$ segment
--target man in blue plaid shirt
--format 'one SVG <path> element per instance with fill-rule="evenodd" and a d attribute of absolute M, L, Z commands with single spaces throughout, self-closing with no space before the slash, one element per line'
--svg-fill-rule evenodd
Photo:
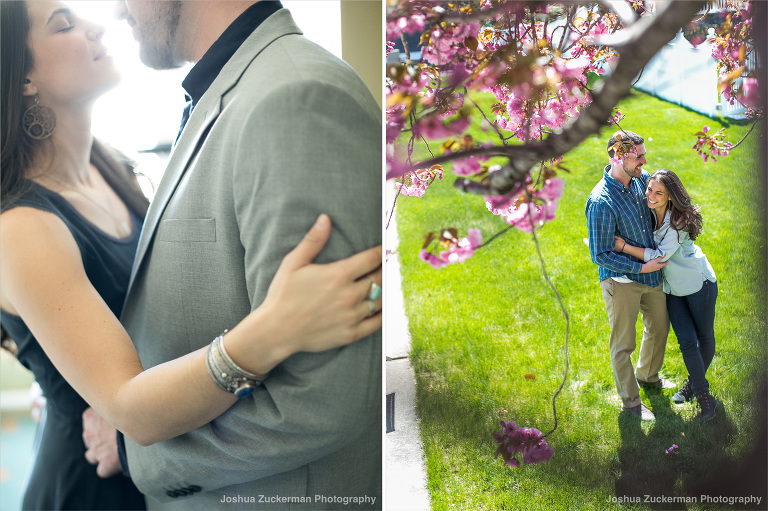
<path fill-rule="evenodd" d="M 625 409 L 643 420 L 655 420 L 653 413 L 640 399 L 638 383 L 646 387 L 667 387 L 658 374 L 662 366 L 669 326 L 665 295 L 662 289 L 661 268 L 666 265 L 660 258 L 645 262 L 623 253 L 614 252 L 615 236 L 619 236 L 632 245 L 655 248 L 653 233 L 655 219 L 645 197 L 646 182 L 650 175 L 641 168 L 646 163 L 644 139 L 636 133 L 622 130 L 614 134 L 608 142 L 608 152 L 612 162 L 604 168 L 602 180 L 595 186 L 586 203 L 589 248 L 592 261 L 598 265 L 600 285 L 608 314 L 611 331 L 609 347 L 615 381 Z M 641 312 L 644 329 L 636 371 L 632 366 L 631 355 L 636 347 L 636 321 Z"/>

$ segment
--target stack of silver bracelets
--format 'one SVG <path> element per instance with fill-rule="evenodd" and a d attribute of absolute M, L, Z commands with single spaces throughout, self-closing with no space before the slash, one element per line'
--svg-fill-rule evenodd
<path fill-rule="evenodd" d="M 224 348 L 222 341 L 226 331 L 214 339 L 209 346 L 205 359 L 206 367 L 209 374 L 218 387 L 227 392 L 232 393 L 239 398 L 251 395 L 257 386 L 261 384 L 266 377 L 251 373 L 239 367 L 230 357 Z M 382 288 L 371 279 L 366 277 L 371 286 L 367 299 L 370 315 L 376 312 L 375 300 L 382 296 Z"/>
<path fill-rule="evenodd" d="M 266 376 L 259 376 L 244 370 L 237 365 L 230 357 L 225 350 L 222 341 L 225 333 L 215 338 L 210 344 L 205 357 L 206 366 L 209 374 L 215 383 L 223 390 L 227 392 L 232 393 L 238 398 L 245 397 L 251 395 L 255 388 L 262 383 Z"/>

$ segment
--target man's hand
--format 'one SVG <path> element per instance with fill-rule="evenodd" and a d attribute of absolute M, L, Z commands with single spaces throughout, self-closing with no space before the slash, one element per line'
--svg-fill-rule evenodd
<path fill-rule="evenodd" d="M 40 422 L 43 411 L 46 405 L 46 398 L 43 396 L 41 388 L 35 380 L 31 386 L 29 394 L 31 402 L 31 417 L 36 422 Z"/>
<path fill-rule="evenodd" d="M 108 478 L 123 471 L 119 458 L 117 448 L 116 429 L 89 406 L 82 415 L 83 421 L 83 438 L 86 449 L 85 457 L 90 464 L 97 465 L 97 475 L 102 478 Z"/>
<path fill-rule="evenodd" d="M 647 262 L 643 264 L 640 273 L 649 273 L 661 270 L 663 267 L 667 265 L 668 261 L 661 262 L 662 257 L 658 257 Z"/>

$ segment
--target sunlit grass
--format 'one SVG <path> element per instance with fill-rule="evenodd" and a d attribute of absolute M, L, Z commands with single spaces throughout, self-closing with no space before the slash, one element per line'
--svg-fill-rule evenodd
<path fill-rule="evenodd" d="M 725 404 L 714 421 L 703 425 L 694 420 L 695 406 L 671 404 L 672 390 L 642 395 L 658 417 L 654 423 L 637 423 L 619 416 L 621 405 L 615 389 L 607 346 L 609 327 L 595 267 L 582 240 L 587 236 L 584 204 L 607 162 L 605 146 L 612 129 L 607 128 L 564 157 L 566 189 L 554 221 L 537 232 L 549 275 L 557 287 L 571 318 L 570 374 L 557 404 L 559 428 L 548 440 L 556 452 L 550 461 L 513 470 L 494 457 L 493 434 L 501 417 L 545 432 L 553 428 L 552 396 L 562 380 L 565 321 L 543 277 L 531 236 L 513 229 L 464 263 L 435 270 L 416 258 L 424 233 L 443 227 L 480 228 L 486 239 L 507 225 L 487 212 L 481 198 L 454 190 L 452 174 L 432 185 L 424 199 L 401 197 L 397 207 L 404 294 L 412 339 L 411 360 L 417 376 L 417 402 L 433 509 L 620 509 L 616 496 L 692 496 L 719 491 L 740 468 L 764 435 L 765 398 L 759 391 L 765 380 L 766 352 L 765 240 L 763 182 L 757 177 L 758 133 L 718 163 L 705 164 L 692 149 L 694 134 L 705 124 L 719 130 L 721 123 L 640 93 L 619 104 L 627 119 L 621 125 L 646 137 L 647 171 L 665 167 L 679 174 L 695 202 L 701 204 L 706 226 L 698 242 L 717 273 L 719 289 L 716 320 L 717 354 L 708 373 L 712 393 Z M 662 375 L 680 384 L 686 374 L 674 333 L 670 334 Z M 702 502 L 694 504 L 637 504 L 642 509 L 718 508 Z M 749 126 L 735 123 L 728 126 L 728 140 L 739 140 Z M 763 494 L 748 481 L 738 495 Z M 475 139 L 489 139 L 495 134 L 475 127 Z M 678 454 L 664 454 L 673 443 L 679 445 Z M 427 154 L 417 146 L 416 161 Z"/>

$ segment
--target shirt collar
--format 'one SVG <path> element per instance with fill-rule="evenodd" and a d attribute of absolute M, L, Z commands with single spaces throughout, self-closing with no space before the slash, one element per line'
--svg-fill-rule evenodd
<path fill-rule="evenodd" d="M 182 83 L 187 95 L 194 107 L 219 74 L 225 65 L 243 43 L 257 27 L 271 15 L 283 7 L 279 1 L 267 1 L 263 0 L 251 6 L 236 19 L 231 24 L 214 43 L 190 71 Z"/>

